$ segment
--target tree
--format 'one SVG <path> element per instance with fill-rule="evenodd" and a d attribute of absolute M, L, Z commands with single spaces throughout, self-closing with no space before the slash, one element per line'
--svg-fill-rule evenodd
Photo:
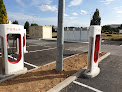
<path fill-rule="evenodd" d="M 36 24 L 31 24 L 31 26 L 38 26 L 38 24 L 34 23 Z"/>
<path fill-rule="evenodd" d="M 102 27 L 102 30 L 111 30 L 111 27 L 108 25 L 106 25 Z"/>
<path fill-rule="evenodd" d="M 120 26 L 120 29 L 122 29 L 122 23 Z"/>
<path fill-rule="evenodd" d="M 52 32 L 55 32 L 55 29 L 53 24 L 52 27 Z"/>
<path fill-rule="evenodd" d="M 96 10 L 91 21 L 90 25 L 100 25 L 101 23 L 101 17 L 99 15 L 99 10 L 97 8 Z"/>
<path fill-rule="evenodd" d="M 16 20 L 11 23 L 13 24 L 19 24 L 17 20 Z"/>
<path fill-rule="evenodd" d="M 0 24 L 8 24 L 7 15 L 6 9 L 5 6 L 3 2 L 3 0 L 0 0 Z"/>
<path fill-rule="evenodd" d="M 29 32 L 29 22 L 27 20 L 24 26 L 24 30 L 25 28 L 27 33 Z"/>

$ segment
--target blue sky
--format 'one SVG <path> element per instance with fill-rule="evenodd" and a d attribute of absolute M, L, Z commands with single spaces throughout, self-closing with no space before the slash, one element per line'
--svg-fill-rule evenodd
<path fill-rule="evenodd" d="M 96 9 L 97 8 L 99 9 L 101 18 L 101 25 L 112 24 L 122 24 L 122 0 L 65 0 L 65 13 L 64 24 L 65 26 L 88 27 L 90 23 L 90 18 L 91 20 L 92 16 Z M 26 21 L 28 21 L 31 23 L 36 23 L 40 25 L 57 25 L 57 20 L 58 4 L 58 0 L 3 0 L 7 10 L 8 19 L 12 21 L 17 20 L 20 22 L 18 23 L 23 25 Z"/>

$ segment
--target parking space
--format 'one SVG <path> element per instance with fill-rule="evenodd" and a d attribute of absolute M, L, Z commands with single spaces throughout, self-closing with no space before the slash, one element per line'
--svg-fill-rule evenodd
<path fill-rule="evenodd" d="M 122 70 L 121 72 L 122 66 L 122 57 L 120 56 L 110 55 L 110 56 L 103 60 L 99 65 L 99 66 L 101 70 L 100 74 L 96 77 L 91 79 L 85 78 L 81 75 L 81 77 L 74 81 L 68 86 L 61 91 L 62 92 L 95 92 L 93 91 L 98 92 L 122 92 L 122 76 L 121 78 L 122 74 Z"/>
<path fill-rule="evenodd" d="M 57 51 L 57 42 L 54 40 L 45 40 L 31 39 L 27 39 L 27 46 L 26 48 L 28 52 L 29 53 L 25 53 L 24 56 L 24 66 L 27 67 L 28 70 L 35 68 L 41 65 L 44 65 L 50 63 L 54 61 L 56 61 L 57 53 L 56 55 Z M 83 43 L 69 42 L 65 42 L 64 45 L 64 58 L 75 54 L 82 53 L 83 53 L 85 49 L 80 49 L 84 47 L 86 48 L 87 47 L 88 49 L 88 45 L 87 43 Z M 13 58 L 11 54 L 8 55 L 10 56 L 8 56 L 10 60 Z M 16 58 L 14 54 L 14 58 L 16 61 Z M 0 56 L 1 58 L 1 53 Z M 1 59 L 0 62 L 2 61 Z M 12 44 L 11 42 L 10 44 Z M 16 49 L 15 47 L 14 49 Z M 2 65 L 1 63 L 0 65 Z"/>
<path fill-rule="evenodd" d="M 40 50 L 44 49 L 48 49 L 49 48 L 44 46 L 38 45 L 30 45 L 28 46 L 27 47 L 27 51 L 31 52 L 32 51 Z"/>
<path fill-rule="evenodd" d="M 47 64 L 53 61 L 56 61 L 57 54 L 55 53 L 57 53 L 57 49 L 56 42 L 52 44 L 52 42 L 50 45 L 50 40 L 48 44 L 47 41 L 46 42 L 47 44 L 44 44 L 40 45 L 39 42 L 35 44 L 32 44 L 31 46 L 30 42 L 28 46 L 27 47 L 27 51 L 28 49 L 29 53 L 24 54 L 24 58 L 25 62 L 28 62 L 24 64 L 26 65 L 25 66 L 29 69 L 35 68 L 35 66 L 39 67 L 38 66 Z M 76 47 L 83 46 L 78 43 L 65 43 L 64 50 L 64 58 L 75 54 L 82 53 L 84 52 L 82 51 L 75 50 L 76 46 L 78 46 Z M 41 40 L 40 42 L 42 43 Z M 74 50 L 73 48 L 74 45 Z M 30 64 L 27 64 L 28 63 Z"/>
<path fill-rule="evenodd" d="M 57 43 L 54 39 L 53 41 L 51 40 L 32 40 L 31 42 L 30 38 L 28 41 L 27 39 L 27 51 L 29 51 L 29 53 L 24 54 L 25 67 L 29 68 L 27 69 L 29 70 L 37 67 L 41 65 L 44 65 L 50 63 L 54 61 L 56 61 L 57 53 L 56 55 L 57 51 Z M 82 53 L 86 50 L 87 52 L 87 49 L 83 49 L 79 50 L 79 48 L 84 48 L 82 47 L 88 48 L 88 43 L 83 43 L 69 42 L 65 42 L 64 45 L 64 58 L 75 54 Z"/>

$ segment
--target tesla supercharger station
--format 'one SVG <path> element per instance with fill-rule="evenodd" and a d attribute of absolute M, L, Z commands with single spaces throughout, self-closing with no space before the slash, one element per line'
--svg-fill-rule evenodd
<path fill-rule="evenodd" d="M 6 75 L 13 74 L 19 71 L 23 71 L 24 69 L 24 59 L 23 48 L 23 44 L 24 30 L 23 32 L 24 28 L 24 27 L 20 25 L 8 24 L 0 24 L 0 30 L 1 44 L 2 60 L 2 74 Z M 16 54 L 15 53 L 17 49 L 17 46 L 16 48 L 13 46 L 16 46 L 17 40 L 17 39 L 19 40 L 18 45 L 19 43 L 19 52 L 20 53 Z"/>
<path fill-rule="evenodd" d="M 96 76 L 100 73 L 100 68 L 98 66 L 99 52 L 100 45 L 101 31 L 101 26 L 90 26 L 90 27 L 89 31 L 90 29 L 89 34 L 89 46 L 88 55 L 87 64 L 87 68 L 84 74 L 86 77 L 91 77 L 92 78 Z"/>

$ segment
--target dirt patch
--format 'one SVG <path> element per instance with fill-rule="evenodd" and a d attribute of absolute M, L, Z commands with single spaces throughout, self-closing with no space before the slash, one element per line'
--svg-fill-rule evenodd
<path fill-rule="evenodd" d="M 40 67 L 40 68 L 29 72 L 16 78 L 8 80 L 4 82 L 0 83 L 0 92 L 37 92 L 41 91 L 39 92 L 44 92 L 55 86 L 59 83 L 64 80 L 68 77 L 72 75 L 78 71 L 86 66 L 87 60 L 87 53 L 82 53 L 84 54 L 76 55 L 75 56 L 65 59 L 64 60 L 63 66 L 63 70 L 62 72 L 58 72 L 54 69 L 56 69 L 56 63 L 55 63 L 48 65 Z M 106 53 L 102 53 L 98 56 L 101 56 L 105 54 Z"/>

